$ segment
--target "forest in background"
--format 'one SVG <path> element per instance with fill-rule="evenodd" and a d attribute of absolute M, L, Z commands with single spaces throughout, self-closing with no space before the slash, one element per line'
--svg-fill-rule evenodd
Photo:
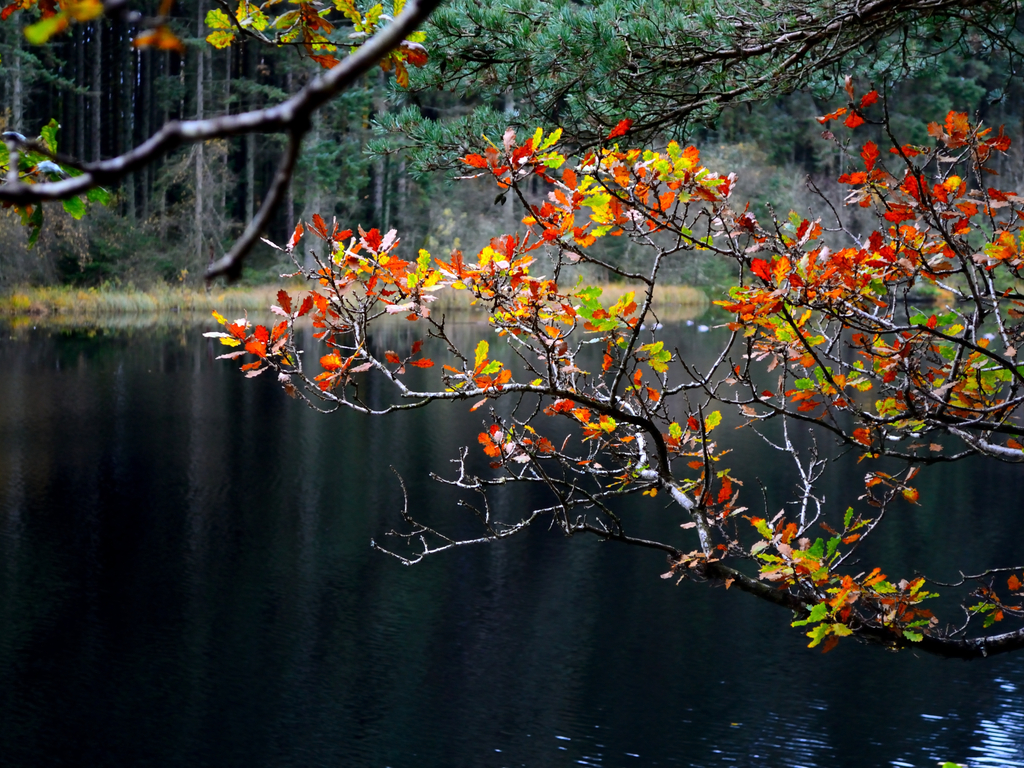
<path fill-rule="evenodd" d="M 173 25 L 187 45 L 187 55 L 130 46 L 137 30 L 125 21 L 102 19 L 79 25 L 42 47 L 29 46 L 14 23 L 0 24 L 0 85 L 3 129 L 34 136 L 53 118 L 61 125 L 57 136 L 60 152 L 88 161 L 114 156 L 143 141 L 169 120 L 208 117 L 272 105 L 298 90 L 322 70 L 296 47 L 275 48 L 248 41 L 217 50 L 205 42 L 208 0 L 186 0 L 175 4 Z M 85 218 L 75 221 L 56 204 L 47 204 L 47 223 L 37 244 L 31 248 L 19 217 L 9 210 L 0 219 L 0 290 L 14 285 L 147 285 L 155 282 L 199 283 L 207 263 L 221 256 L 249 221 L 270 184 L 283 144 L 279 135 L 253 135 L 186 147 L 127 178 L 108 208 L 93 206 Z M 500 202 L 478 182 L 454 182 L 441 173 L 413 173 L 400 146 L 387 153 L 370 154 L 367 146 L 379 135 L 378 120 L 409 106 L 431 120 L 466 115 L 477 103 L 451 93 L 403 90 L 378 71 L 318 111 L 288 196 L 266 235 L 284 241 L 297 222 L 317 212 L 349 224 L 399 229 L 407 242 L 445 254 L 452 246 L 473 250 L 498 232 L 511 230 L 519 217 L 511 202 Z M 764 214 L 769 204 L 781 213 L 823 207 L 807 184 L 808 178 L 834 203 L 843 198 L 833 179 L 844 171 L 838 147 L 825 139 L 815 117 L 833 109 L 837 100 L 798 91 L 764 103 L 724 111 L 714 124 L 699 126 L 689 134 L 709 167 L 739 173 L 736 194 Z M 1024 89 L 1003 57 L 979 52 L 975 58 L 956 49 L 938 53 L 888 94 L 892 124 L 901 141 L 928 143 L 927 122 L 955 109 L 969 112 L 990 125 L 1003 125 L 1014 140 L 1024 134 Z M 690 258 L 666 276 L 673 281 L 705 286 L 723 280 L 725 267 L 710 258 Z M 247 262 L 243 280 L 252 284 L 274 280 L 287 266 L 277 253 L 262 247 Z M 1003 188 L 1016 188 L 1024 176 L 1016 146 L 1003 165 Z M 645 258 L 620 241 L 606 257 L 623 264 Z M 490 106 L 515 120 L 515 93 Z"/>

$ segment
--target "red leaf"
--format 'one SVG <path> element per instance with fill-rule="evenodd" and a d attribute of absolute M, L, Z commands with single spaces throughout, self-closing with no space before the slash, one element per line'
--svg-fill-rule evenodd
<path fill-rule="evenodd" d="M 827 124 L 830 120 L 837 119 L 848 112 L 846 107 L 841 107 L 835 111 L 821 117 L 816 118 L 819 123 L 823 124 Z"/>
<path fill-rule="evenodd" d="M 2 12 L 0 12 L 0 20 L 7 20 L 11 14 L 22 7 L 21 0 L 15 0 L 13 2 L 3 8 Z"/>
<path fill-rule="evenodd" d="M 863 147 L 861 153 L 862 158 L 864 159 L 866 171 L 870 172 L 873 168 L 879 156 L 878 146 L 872 141 L 868 141 Z"/>
<path fill-rule="evenodd" d="M 463 158 L 464 163 L 473 167 L 484 169 L 488 167 L 487 160 L 482 156 L 478 154 L 470 154 Z"/>
<path fill-rule="evenodd" d="M 933 314 L 928 320 L 926 324 L 929 329 L 935 329 L 937 326 L 937 317 Z"/>
<path fill-rule="evenodd" d="M 401 363 L 400 359 L 395 352 L 391 351 L 387 351 L 385 354 L 386 361 L 392 364 L 396 364 L 396 365 Z"/>
<path fill-rule="evenodd" d="M 606 139 L 613 139 L 624 135 L 629 131 L 634 121 L 630 119 L 624 119 L 617 124 L 608 135 Z"/>
<path fill-rule="evenodd" d="M 872 90 L 862 97 L 859 106 L 861 110 L 877 102 L 879 98 L 879 96 L 876 90 Z"/>
<path fill-rule="evenodd" d="M 691 416 L 688 419 L 687 424 L 688 428 L 692 431 L 698 431 L 700 427 L 699 423 L 695 417 Z"/>
<path fill-rule="evenodd" d="M 765 260 L 756 258 L 751 261 L 751 270 L 758 276 L 767 282 L 771 282 L 771 268 Z"/>
<path fill-rule="evenodd" d="M 846 119 L 844 122 L 848 128 L 854 129 L 861 125 L 866 121 L 856 112 L 852 112 Z"/>
<path fill-rule="evenodd" d="M 409 365 L 421 368 L 428 368 L 434 366 L 434 362 L 431 359 L 424 358 L 417 360 L 409 361 Z"/>
<path fill-rule="evenodd" d="M 265 345 L 269 339 L 269 333 L 268 329 L 264 326 L 258 325 L 254 330 L 253 334 L 259 341 Z"/>
<path fill-rule="evenodd" d="M 313 308 L 314 304 L 313 294 L 311 293 L 305 297 L 298 313 L 298 317 L 301 317 L 305 315 Z"/>
<path fill-rule="evenodd" d="M 367 233 L 365 235 L 363 239 L 368 248 L 374 252 L 378 251 L 383 239 L 378 229 L 374 228 Z"/>
<path fill-rule="evenodd" d="M 289 252 L 295 248 L 302 236 L 304 231 L 303 225 L 300 221 L 296 227 L 291 238 L 285 250 Z"/>
<path fill-rule="evenodd" d="M 277 295 L 278 302 L 282 309 L 287 313 L 291 314 L 291 297 L 286 291 L 280 290 Z"/>
<path fill-rule="evenodd" d="M 322 217 L 318 214 L 313 214 L 310 226 L 313 232 L 322 239 L 326 240 L 328 236 L 326 225 Z"/>

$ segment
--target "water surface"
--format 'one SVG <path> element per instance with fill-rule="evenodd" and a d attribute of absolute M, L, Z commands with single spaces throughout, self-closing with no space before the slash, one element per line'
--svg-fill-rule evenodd
<path fill-rule="evenodd" d="M 397 521 L 401 496 L 390 465 L 403 475 L 416 513 L 460 524 L 453 496 L 427 478 L 479 432 L 481 416 L 460 403 L 371 422 L 347 412 L 322 417 L 284 396 L 268 377 L 245 381 L 197 326 L 101 331 L 4 330 L 0 337 L 0 764 L 7 766 L 829 766 L 932 766 L 944 758 L 975 765 L 1024 766 L 1024 655 L 965 664 L 844 643 L 827 656 L 807 648 L 782 611 L 741 594 L 661 580 L 663 555 L 536 531 L 497 546 L 461 549 L 409 569 L 369 548 Z M 901 510 L 871 554 L 888 568 L 926 569 L 935 574 L 1024 560 L 1017 472 L 978 464 L 943 470 L 942 485 L 923 486 L 921 510 Z M 737 432 L 736 465 L 786 479 L 776 455 Z M 654 502 L 627 510 L 642 530 L 675 537 L 680 519 L 674 511 Z M 700 358 L 709 338 L 684 325 L 667 329 L 683 353 Z M 836 499 L 854 497 L 865 470 L 854 467 L 828 490 Z M 380 344 L 408 343 L 408 330 L 396 326 Z M 480 336 L 487 330 L 468 323 L 459 333 Z"/>

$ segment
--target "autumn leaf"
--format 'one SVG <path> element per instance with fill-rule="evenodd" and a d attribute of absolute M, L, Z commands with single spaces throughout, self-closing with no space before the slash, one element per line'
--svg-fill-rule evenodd
<path fill-rule="evenodd" d="M 387 362 L 396 365 L 401 363 L 400 359 L 396 353 L 392 351 L 387 351 L 385 354 L 385 358 Z"/>
<path fill-rule="evenodd" d="M 291 252 L 296 247 L 302 236 L 304 231 L 303 225 L 300 221 L 296 226 L 294 231 L 286 247 L 286 252 Z"/>
<path fill-rule="evenodd" d="M 870 172 L 873 168 L 879 156 L 878 146 L 872 141 L 868 141 L 863 147 L 861 151 L 861 155 L 864 160 L 866 171 Z"/>
<path fill-rule="evenodd" d="M 479 371 L 487 360 L 489 349 L 489 343 L 485 340 L 481 340 L 478 344 L 475 351 L 475 361 L 474 370 Z"/>
<path fill-rule="evenodd" d="M 283 289 L 277 293 L 277 297 L 280 307 L 287 313 L 291 314 L 291 296 Z"/>
<path fill-rule="evenodd" d="M 623 119 L 616 125 L 608 135 L 606 139 L 612 139 L 620 137 L 626 134 L 633 124 L 633 119 Z"/>
<path fill-rule="evenodd" d="M 176 52 L 181 56 L 185 56 L 187 50 L 183 41 L 166 25 L 159 25 L 153 29 L 143 32 L 136 36 L 132 43 L 134 48 L 154 48 L 158 50 L 167 50 Z M 232 33 L 220 31 L 212 34 L 206 39 L 214 46 L 220 48 L 227 47 L 234 37 Z"/>
<path fill-rule="evenodd" d="M 721 422 L 722 416 L 720 411 L 714 411 L 705 418 L 704 429 L 706 433 L 709 433 L 715 429 Z"/>

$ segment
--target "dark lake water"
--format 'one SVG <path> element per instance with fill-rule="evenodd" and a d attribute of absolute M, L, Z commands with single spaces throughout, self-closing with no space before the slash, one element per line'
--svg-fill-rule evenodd
<path fill-rule="evenodd" d="M 368 547 L 396 522 L 400 496 L 390 464 L 406 478 L 412 508 L 424 517 L 452 515 L 452 498 L 427 479 L 479 431 L 480 417 L 459 404 L 371 422 L 349 413 L 320 416 L 285 397 L 268 377 L 247 382 L 194 325 L 85 332 L 0 327 L 0 766 L 808 766 L 932 766 L 944 759 L 980 766 L 1024 766 L 1024 654 L 965 664 L 845 643 L 826 656 L 810 649 L 784 612 L 741 594 L 660 580 L 664 556 L 538 530 L 498 546 L 461 549 L 408 569 Z M 1020 472 L 965 464 L 936 475 L 917 510 L 901 510 L 872 552 L 885 567 L 950 576 L 952 567 L 980 567 L 1024 561 Z M 644 529 L 677 536 L 679 518 L 661 502 L 627 510 Z M 777 479 L 776 458 L 756 445 L 737 443 L 735 464 Z M 700 357 L 710 335 L 682 325 L 667 330 L 684 353 Z M 834 482 L 836 498 L 853 496 L 865 470 L 854 468 Z M 461 332 L 481 336 L 487 330 L 468 323 Z"/>

